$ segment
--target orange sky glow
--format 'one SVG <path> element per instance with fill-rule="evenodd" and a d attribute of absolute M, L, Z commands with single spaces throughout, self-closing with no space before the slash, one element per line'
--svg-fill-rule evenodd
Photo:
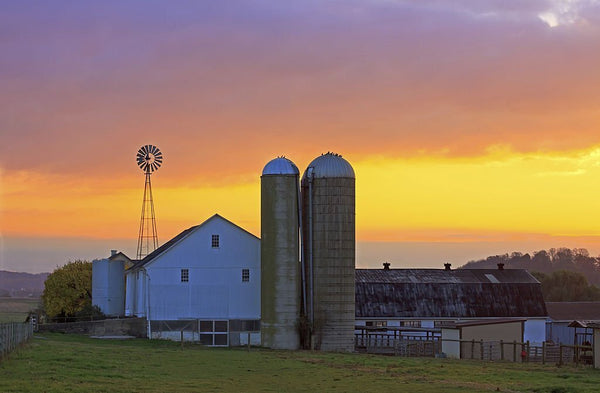
<path fill-rule="evenodd" d="M 181 3 L 107 2 L 91 5 L 58 1 L 36 6 L 11 3 L 0 17 L 1 47 L 6 59 L 0 63 L 3 88 L 0 94 L 0 269 L 44 272 L 75 258 L 103 258 L 114 247 L 134 256 L 144 181 L 133 157 L 142 144 L 156 144 L 165 156 L 164 164 L 152 177 L 160 243 L 217 212 L 255 234 L 260 235 L 260 174 L 266 162 L 284 154 L 303 170 L 313 158 L 330 150 L 341 154 L 353 165 L 357 178 L 356 194 L 357 266 L 374 266 L 388 259 L 395 267 L 440 266 L 445 260 L 460 265 L 472 259 L 513 251 L 530 252 L 549 247 L 587 247 L 594 256 L 600 253 L 600 88 L 600 3 L 595 1 L 545 1 L 507 5 L 477 1 L 356 1 L 340 2 L 235 2 L 235 6 L 209 2 Z"/>

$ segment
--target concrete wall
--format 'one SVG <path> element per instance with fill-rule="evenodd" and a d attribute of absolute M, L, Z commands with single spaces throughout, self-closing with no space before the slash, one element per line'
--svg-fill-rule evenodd
<path fill-rule="evenodd" d="M 354 351 L 355 297 L 355 178 L 334 178 L 314 178 L 312 188 L 312 206 L 308 205 L 311 200 L 309 184 L 306 179 L 302 182 L 303 216 L 305 256 L 309 266 L 311 251 L 313 264 L 313 294 L 314 318 L 312 342 L 313 348 L 329 351 Z M 309 228 L 311 209 L 312 211 L 312 235 Z M 309 235 L 312 236 L 312 250 L 310 246 Z"/>
<path fill-rule="evenodd" d="M 441 339 L 442 337 L 442 352 L 446 354 L 447 357 L 456 359 L 460 359 L 460 348 L 461 346 L 459 341 L 460 339 L 460 330 L 455 328 L 442 328 Z M 446 340 L 458 340 L 456 341 L 444 341 Z"/>
<path fill-rule="evenodd" d="M 39 332 L 56 332 L 78 334 L 83 334 L 97 336 L 132 336 L 142 338 L 147 338 L 147 323 L 145 318 L 128 318 L 124 319 L 115 319 L 95 321 L 89 321 L 62 323 L 39 324 Z"/>

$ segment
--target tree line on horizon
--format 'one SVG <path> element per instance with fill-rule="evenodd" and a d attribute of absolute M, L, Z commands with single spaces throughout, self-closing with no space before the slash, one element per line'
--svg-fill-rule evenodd
<path fill-rule="evenodd" d="M 503 263 L 506 269 L 526 269 L 541 283 L 543 296 L 545 301 L 600 301 L 600 257 L 590 256 L 588 250 L 583 248 L 552 248 L 548 250 L 537 251 L 532 254 L 516 252 L 509 254 L 490 256 L 485 259 L 470 261 L 460 268 L 467 269 L 495 269 L 499 263 Z"/>

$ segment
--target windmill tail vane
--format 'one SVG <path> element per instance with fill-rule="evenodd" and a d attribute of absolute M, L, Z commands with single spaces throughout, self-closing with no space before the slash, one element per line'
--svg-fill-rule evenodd
<path fill-rule="evenodd" d="M 138 238 L 136 257 L 138 260 L 142 259 L 153 251 L 158 247 L 158 239 L 151 184 L 150 175 L 158 169 L 162 165 L 163 157 L 161 152 L 155 145 L 144 145 L 138 151 L 136 157 L 137 164 L 145 174 L 145 182 L 140 224 Z"/>

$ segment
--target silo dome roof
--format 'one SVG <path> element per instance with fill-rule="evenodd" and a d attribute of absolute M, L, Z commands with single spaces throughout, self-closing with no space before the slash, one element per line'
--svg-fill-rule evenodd
<path fill-rule="evenodd" d="M 314 177 L 317 178 L 338 177 L 351 178 L 355 178 L 355 174 L 351 165 L 341 155 L 329 152 L 314 159 L 309 165 L 304 175 L 305 178 L 309 168 L 313 168 Z"/>
<path fill-rule="evenodd" d="M 282 156 L 274 159 L 267 163 L 262 172 L 262 175 L 298 175 L 299 171 L 296 165 L 290 160 Z"/>

